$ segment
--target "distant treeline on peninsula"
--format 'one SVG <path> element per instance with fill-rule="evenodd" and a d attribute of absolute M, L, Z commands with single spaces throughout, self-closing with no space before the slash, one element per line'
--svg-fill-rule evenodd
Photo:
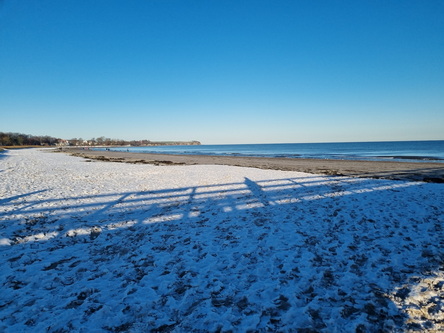
<path fill-rule="evenodd" d="M 39 136 L 17 133 L 0 132 L 0 146 L 148 146 L 171 145 L 200 145 L 200 141 L 161 141 L 139 140 L 132 140 L 130 141 L 118 139 L 112 139 L 103 137 L 93 138 L 89 140 L 85 140 L 81 138 L 65 139 L 56 138 L 48 136 Z"/>
<path fill-rule="evenodd" d="M 0 132 L 0 146 L 52 146 L 57 145 L 60 139 L 48 136 L 37 136 L 25 134 L 17 133 L 10 133 Z"/>

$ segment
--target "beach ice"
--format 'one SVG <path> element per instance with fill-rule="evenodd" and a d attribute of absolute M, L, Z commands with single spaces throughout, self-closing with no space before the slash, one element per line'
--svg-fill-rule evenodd
<path fill-rule="evenodd" d="M 444 186 L 439 184 L 324 176 L 294 172 L 225 166 L 160 166 L 88 161 L 80 158 L 35 149 L 6 151 L 0 159 L 0 331 L 99 332 L 277 331 L 361 332 L 388 331 L 444 331 L 444 220 Z"/>

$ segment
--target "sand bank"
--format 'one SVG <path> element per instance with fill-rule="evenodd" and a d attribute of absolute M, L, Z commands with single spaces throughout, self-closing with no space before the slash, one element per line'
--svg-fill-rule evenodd
<path fill-rule="evenodd" d="M 444 163 L 373 161 L 332 160 L 312 159 L 271 158 L 259 157 L 243 157 L 221 156 L 199 155 L 180 155 L 154 154 L 123 152 L 107 151 L 100 151 L 76 149 L 64 149 L 64 151 L 76 156 L 80 156 L 86 158 L 107 161 L 161 165 L 224 165 L 249 167 L 287 171 L 296 171 L 317 174 L 387 179 L 398 180 L 408 180 L 440 183 L 444 183 Z"/>

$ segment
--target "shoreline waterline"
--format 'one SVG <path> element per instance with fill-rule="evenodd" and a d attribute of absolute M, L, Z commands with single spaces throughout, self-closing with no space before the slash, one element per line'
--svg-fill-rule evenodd
<path fill-rule="evenodd" d="M 405 162 L 429 162 L 444 163 L 444 141 L 408 141 L 386 142 L 357 142 L 335 143 L 297 143 L 275 144 L 236 144 L 214 145 L 182 146 L 120 146 L 95 148 L 91 148 L 95 150 L 106 150 L 141 153 L 151 153 L 181 155 L 201 155 L 224 156 L 270 157 L 297 158 L 347 160 L 382 161 L 391 160 Z"/>
<path fill-rule="evenodd" d="M 166 165 L 225 165 L 287 171 L 296 171 L 317 174 L 371 178 L 421 181 L 437 183 L 444 183 L 444 163 L 422 162 L 373 161 L 313 159 L 270 157 L 230 156 L 202 155 L 179 155 L 169 154 L 139 153 L 119 151 L 97 150 L 90 150 L 75 148 L 65 148 L 61 150 L 72 155 L 85 158 L 89 160 L 143 164 Z"/>

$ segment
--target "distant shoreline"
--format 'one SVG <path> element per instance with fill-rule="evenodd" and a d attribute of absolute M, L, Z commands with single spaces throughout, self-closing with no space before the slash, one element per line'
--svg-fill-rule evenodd
<path fill-rule="evenodd" d="M 141 164 L 166 165 L 225 165 L 287 171 L 295 171 L 316 174 L 387 179 L 398 180 L 421 181 L 435 183 L 444 183 L 444 163 L 422 162 L 370 161 L 347 160 L 299 159 L 272 157 L 221 156 L 205 155 L 178 155 L 124 152 L 87 150 L 76 148 L 66 148 L 62 151 L 72 155 L 85 158 L 89 160 Z"/>

